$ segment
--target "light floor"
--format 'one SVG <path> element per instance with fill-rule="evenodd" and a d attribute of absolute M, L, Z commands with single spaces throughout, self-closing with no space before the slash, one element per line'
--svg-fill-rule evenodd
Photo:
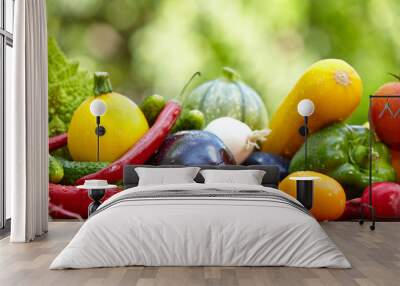
<path fill-rule="evenodd" d="M 276 267 L 135 267 L 92 269 L 86 270 L 48 270 L 49 265 L 53 259 L 69 241 L 82 224 L 78 222 L 51 222 L 48 235 L 28 244 L 10 244 L 7 238 L 0 241 L 0 286 L 35 285 L 69 286 L 82 285 L 138 285 L 143 286 L 164 285 L 168 286 L 191 285 L 223 285 L 230 286 L 241 285 L 245 286 L 282 285 L 400 285 L 400 223 L 389 222 L 377 224 L 376 232 L 369 231 L 368 225 L 360 226 L 354 222 L 339 222 L 323 223 L 323 227 L 344 253 L 352 264 L 353 268 L 349 270 L 327 269 L 311 269 Z"/>

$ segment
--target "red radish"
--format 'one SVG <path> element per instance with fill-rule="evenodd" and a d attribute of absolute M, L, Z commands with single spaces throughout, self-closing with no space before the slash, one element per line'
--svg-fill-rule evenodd
<path fill-rule="evenodd" d="M 49 214 L 52 218 L 59 219 L 63 219 L 76 218 L 80 217 L 84 219 L 88 217 L 88 207 L 92 200 L 88 196 L 87 190 L 79 189 L 74 186 L 67 186 L 56 184 L 49 183 Z M 118 187 L 114 189 L 108 189 L 102 201 L 121 191 Z"/>
<path fill-rule="evenodd" d="M 83 184 L 85 180 L 100 179 L 106 180 L 109 182 L 115 182 L 121 180 L 123 176 L 123 169 L 125 165 L 132 164 L 144 164 L 162 144 L 179 116 L 182 107 L 176 101 L 168 101 L 165 106 L 158 116 L 155 122 L 149 130 L 132 148 L 116 161 L 97 172 L 83 177 L 77 180 L 75 184 Z"/>
<path fill-rule="evenodd" d="M 350 200 L 346 201 L 345 209 L 343 213 L 339 219 L 337 220 L 347 220 L 356 219 L 360 218 L 360 213 L 361 211 L 360 206 L 361 202 L 361 198 L 357 198 Z"/>
<path fill-rule="evenodd" d="M 400 113 L 400 98 L 387 98 L 384 97 L 380 98 L 374 98 L 372 102 L 371 111 L 371 118 L 373 126 L 378 136 L 381 140 L 383 142 L 391 148 L 391 149 L 400 150 L 400 114 L 396 114 L 398 112 Z M 383 85 L 375 92 L 375 95 L 379 96 L 396 95 L 400 96 L 400 82 L 391 82 Z M 396 76 L 395 77 L 400 80 L 400 77 Z M 388 106 L 391 106 L 389 111 Z"/>
<path fill-rule="evenodd" d="M 376 216 L 379 218 L 392 219 L 396 219 L 400 218 L 400 184 L 391 182 L 380 182 L 372 184 L 372 201 L 376 211 Z M 360 201 L 367 204 L 369 201 L 369 190 L 368 186 L 364 191 Z M 368 208 L 364 208 L 364 212 L 366 215 L 366 217 L 370 217 L 370 211 Z"/>
<path fill-rule="evenodd" d="M 49 147 L 49 151 L 53 151 L 63 147 L 67 145 L 68 138 L 67 137 L 67 133 L 62 133 L 64 134 L 57 135 L 49 138 L 49 143 L 48 141 Z"/>

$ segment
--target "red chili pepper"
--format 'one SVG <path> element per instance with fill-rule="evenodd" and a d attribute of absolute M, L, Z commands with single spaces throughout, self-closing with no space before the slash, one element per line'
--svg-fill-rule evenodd
<path fill-rule="evenodd" d="M 75 186 L 71 186 L 49 183 L 49 214 L 52 218 L 56 219 L 73 218 L 80 218 L 84 219 L 87 218 L 88 211 L 88 207 L 92 200 L 88 196 L 87 190 L 83 189 L 79 189 Z M 106 190 L 105 197 L 100 201 L 103 201 L 122 190 L 118 188 Z"/>
<path fill-rule="evenodd" d="M 53 151 L 62 147 L 66 146 L 68 141 L 67 138 L 67 133 L 62 133 L 64 134 L 57 135 L 49 138 L 49 151 Z"/>
<path fill-rule="evenodd" d="M 148 131 L 131 149 L 115 162 L 95 173 L 83 177 L 77 180 L 75 184 L 83 184 L 85 180 L 100 179 L 106 180 L 109 182 L 115 182 L 122 179 L 124 166 L 130 164 L 142 164 L 146 162 L 161 145 L 176 121 L 181 111 L 181 106 L 176 101 L 168 101 L 162 111 L 161 111 L 152 127 Z"/>

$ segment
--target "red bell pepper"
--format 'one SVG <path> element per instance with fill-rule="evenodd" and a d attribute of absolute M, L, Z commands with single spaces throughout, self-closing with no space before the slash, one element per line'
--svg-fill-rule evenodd
<path fill-rule="evenodd" d="M 56 184 L 49 183 L 49 214 L 52 218 L 59 219 L 80 218 L 85 219 L 88 215 L 88 206 L 93 201 L 89 198 L 87 190 L 79 189 L 74 186 L 67 186 Z M 104 198 L 101 200 L 103 201 L 107 199 L 113 195 L 121 191 L 118 187 L 113 189 L 108 189 L 105 194 Z"/>
<path fill-rule="evenodd" d="M 64 134 L 57 135 L 49 138 L 49 151 L 53 151 L 63 147 L 67 145 L 68 141 L 67 137 L 67 133 L 62 133 Z"/>
<path fill-rule="evenodd" d="M 101 179 L 106 180 L 109 182 L 115 182 L 121 180 L 123 176 L 123 169 L 125 165 L 132 164 L 144 164 L 162 144 L 176 121 L 181 111 L 181 106 L 176 101 L 168 101 L 162 111 L 161 111 L 152 127 L 148 131 L 129 151 L 116 161 L 106 167 L 95 173 L 87 175 L 77 180 L 75 184 L 83 184 L 85 180 Z"/>

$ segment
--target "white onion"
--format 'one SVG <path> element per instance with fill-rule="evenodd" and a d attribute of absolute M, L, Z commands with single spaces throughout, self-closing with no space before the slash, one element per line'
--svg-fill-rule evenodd
<path fill-rule="evenodd" d="M 240 164 L 247 159 L 247 157 L 254 151 L 254 147 L 258 147 L 257 141 L 265 141 L 267 136 L 271 131 L 268 129 L 252 131 L 249 126 L 242 122 L 236 119 L 228 117 L 222 117 L 214 120 L 210 122 L 204 130 L 212 133 L 219 137 L 232 153 L 237 163 Z"/>

